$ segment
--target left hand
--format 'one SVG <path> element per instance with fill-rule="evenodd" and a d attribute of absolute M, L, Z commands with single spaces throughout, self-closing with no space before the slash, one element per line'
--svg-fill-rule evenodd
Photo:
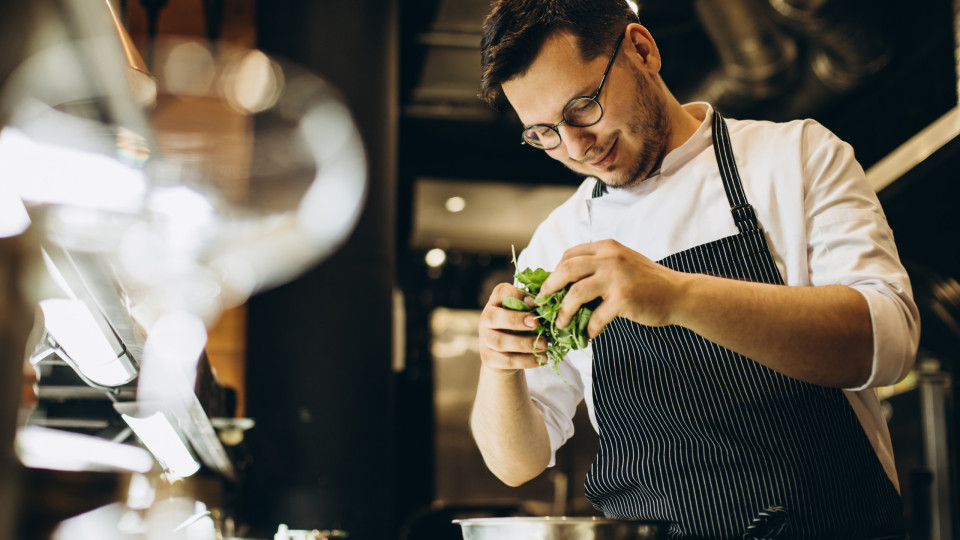
<path fill-rule="evenodd" d="M 684 274 L 667 268 L 613 240 L 603 240 L 596 242 L 578 245 L 565 251 L 559 264 L 544 283 L 540 291 L 540 295 L 550 295 L 572 282 L 557 318 L 557 327 L 564 328 L 580 306 L 597 298 L 602 298 L 600 305 L 595 309 L 587 327 L 589 338 L 596 337 L 617 315 L 647 326 L 662 326 L 671 324 L 671 308 L 681 289 Z"/>

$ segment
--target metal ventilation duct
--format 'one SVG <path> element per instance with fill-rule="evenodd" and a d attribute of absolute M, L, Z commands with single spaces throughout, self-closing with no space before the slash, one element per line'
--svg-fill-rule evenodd
<path fill-rule="evenodd" d="M 863 11 L 861 3 L 834 0 L 742 0 L 697 0 L 695 6 L 701 22 L 716 47 L 722 66 L 708 76 L 692 97 L 741 111 L 766 100 L 781 102 L 780 113 L 790 117 L 804 116 L 832 97 L 849 92 L 887 65 L 891 58 L 890 45 L 883 38 L 876 24 Z M 811 78 L 801 70 L 806 62 Z M 805 51 L 803 59 L 798 51 Z"/>
<path fill-rule="evenodd" d="M 858 3 L 833 0 L 770 0 L 770 5 L 779 13 L 789 26 L 805 35 L 811 45 L 810 63 L 813 71 L 822 82 L 837 93 L 849 91 L 866 78 L 878 72 L 889 63 L 891 52 L 889 43 L 884 40 L 876 25 L 869 22 L 868 13 L 858 9 Z"/>
<path fill-rule="evenodd" d="M 797 44 L 769 16 L 765 6 L 758 0 L 697 0 L 695 7 L 700 20 L 716 47 L 721 63 L 717 71 L 707 76 L 696 97 L 719 105 L 726 105 L 742 108 L 754 102 L 783 94 L 796 79 Z"/>

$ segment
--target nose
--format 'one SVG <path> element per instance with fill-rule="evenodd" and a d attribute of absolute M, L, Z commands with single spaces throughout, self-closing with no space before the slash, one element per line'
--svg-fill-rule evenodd
<path fill-rule="evenodd" d="M 562 144 L 565 148 L 569 157 L 577 161 L 581 161 L 586 157 L 590 150 L 595 144 L 596 138 L 589 128 L 575 127 L 568 124 L 563 124 L 557 128 L 561 135 Z"/>

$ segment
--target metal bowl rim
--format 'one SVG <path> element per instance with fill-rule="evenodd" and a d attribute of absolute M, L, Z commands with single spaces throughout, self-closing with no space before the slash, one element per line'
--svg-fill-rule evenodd
<path fill-rule="evenodd" d="M 511 516 L 507 517 L 492 517 L 457 519 L 452 520 L 452 523 L 463 525 L 505 525 L 519 523 L 548 523 L 552 525 L 575 524 L 582 524 L 586 523 L 595 524 L 649 525 L 654 526 L 668 526 L 669 522 L 635 519 L 614 519 L 602 517 L 560 516 Z"/>

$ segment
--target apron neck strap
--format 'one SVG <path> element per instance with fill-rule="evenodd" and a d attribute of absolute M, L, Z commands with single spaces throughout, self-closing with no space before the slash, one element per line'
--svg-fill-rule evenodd
<path fill-rule="evenodd" d="M 604 195 L 607 191 L 606 186 L 599 178 L 595 178 L 595 184 L 592 190 L 592 198 L 598 198 Z"/>

